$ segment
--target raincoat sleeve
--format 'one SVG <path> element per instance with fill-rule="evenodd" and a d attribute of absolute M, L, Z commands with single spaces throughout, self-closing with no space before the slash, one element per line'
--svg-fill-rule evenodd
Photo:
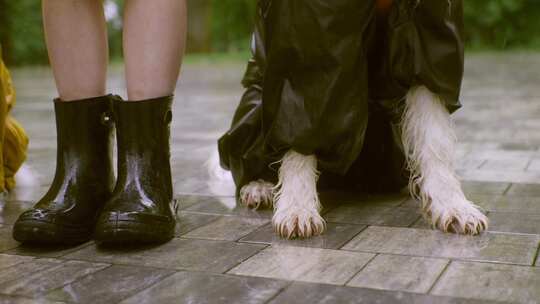
<path fill-rule="evenodd" d="M 254 58 L 249 64 L 244 83 L 246 91 L 238 107 L 230 130 L 220 139 L 219 146 L 223 166 L 231 170 L 239 187 L 254 177 L 275 180 L 275 174 L 269 167 L 291 149 L 303 154 L 317 154 L 320 169 L 344 174 L 360 153 L 367 124 L 368 111 L 367 68 L 367 43 L 370 24 L 375 12 L 375 0 L 358 1 L 352 0 L 264 0 L 259 2 L 254 39 Z"/>
<path fill-rule="evenodd" d="M 0 155 L 0 192 L 8 191 L 14 188 L 15 184 L 15 175 L 18 170 L 26 159 L 26 155 L 28 144 L 28 138 L 22 126 L 15 120 L 9 114 L 15 103 L 15 92 L 9 72 L 0 57 L 0 145 L 2 153 Z"/>
<path fill-rule="evenodd" d="M 394 0 L 394 4 L 381 35 L 386 35 L 385 48 L 386 55 L 381 65 L 381 72 L 375 72 L 375 79 L 372 83 L 374 99 L 383 101 L 394 100 L 402 100 L 410 88 L 417 85 L 425 85 L 433 92 L 441 96 L 450 112 L 454 111 L 461 107 L 459 99 L 464 68 L 464 52 L 463 37 L 464 33 L 462 0 Z"/>

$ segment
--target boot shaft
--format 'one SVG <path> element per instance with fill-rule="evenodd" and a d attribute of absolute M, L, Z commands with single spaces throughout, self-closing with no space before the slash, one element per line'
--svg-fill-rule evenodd
<path fill-rule="evenodd" d="M 113 134 L 112 111 L 112 105 L 111 100 L 112 96 L 108 95 L 102 97 L 66 102 L 56 99 L 54 104 L 56 119 L 57 143 L 57 166 L 61 168 L 63 167 L 86 166 L 92 168 L 102 174 L 106 174 L 103 178 L 108 178 L 113 175 L 112 164 L 112 142 Z"/>
<path fill-rule="evenodd" d="M 166 200 L 172 199 L 172 179 L 170 165 L 170 125 L 172 118 L 172 112 L 171 108 L 173 97 L 169 96 L 160 98 L 140 101 L 123 101 L 119 98 L 114 99 L 114 117 L 117 134 L 118 158 L 118 168 L 117 189 L 125 189 L 127 184 L 136 184 L 146 187 L 145 191 L 153 191 L 150 189 L 162 189 L 161 194 L 166 196 Z"/>
<path fill-rule="evenodd" d="M 114 177 L 112 155 L 112 146 L 113 126 L 111 116 L 111 96 L 103 96 L 89 99 L 65 102 L 57 99 L 54 104 L 56 118 L 57 140 L 57 160 L 54 178 L 48 191 L 34 207 L 61 215 L 61 219 L 71 223 L 93 221 L 97 212 L 111 195 L 114 185 Z"/>

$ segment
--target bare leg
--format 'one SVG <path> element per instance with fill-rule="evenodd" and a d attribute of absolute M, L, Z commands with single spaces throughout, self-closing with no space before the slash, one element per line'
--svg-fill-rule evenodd
<path fill-rule="evenodd" d="M 62 100 L 75 100 L 105 95 L 106 87 L 106 75 L 108 59 L 108 48 L 106 26 L 101 0 L 80 0 L 76 1 L 54 0 L 43 0 L 43 11 L 45 35 L 52 67 L 59 95 Z"/>
<path fill-rule="evenodd" d="M 129 100 L 141 100 L 171 95 L 174 91 L 179 73 L 185 44 L 187 23 L 187 8 L 185 0 L 128 0 L 126 4 L 124 20 L 124 54 L 126 65 L 126 75 L 128 96 Z"/>

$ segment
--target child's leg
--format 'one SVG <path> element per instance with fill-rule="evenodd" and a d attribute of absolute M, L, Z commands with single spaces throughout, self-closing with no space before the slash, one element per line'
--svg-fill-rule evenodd
<path fill-rule="evenodd" d="M 43 0 L 43 6 L 44 28 L 50 61 L 52 66 L 59 94 L 61 100 L 74 100 L 105 95 L 106 87 L 106 70 L 108 59 L 106 25 L 101 1 L 93 0 L 65 1 Z"/>
<path fill-rule="evenodd" d="M 126 4 L 124 22 L 124 53 L 126 65 L 126 72 L 127 88 L 129 100 L 141 100 L 169 95 L 173 93 L 177 82 L 185 46 L 187 23 L 187 9 L 185 0 L 128 0 Z"/>
<path fill-rule="evenodd" d="M 115 124 L 117 134 L 118 166 L 117 183 L 111 199 L 107 201 L 97 222 L 94 237 L 97 242 L 121 244 L 127 242 L 144 243 L 164 242 L 174 238 L 176 220 L 173 199 L 172 180 L 170 162 L 170 124 L 172 120 L 172 102 L 184 50 L 186 31 L 186 4 L 184 0 L 128 0 L 126 4 L 124 28 L 124 50 L 126 65 L 126 73 L 129 102 L 118 100 L 114 102 Z"/>

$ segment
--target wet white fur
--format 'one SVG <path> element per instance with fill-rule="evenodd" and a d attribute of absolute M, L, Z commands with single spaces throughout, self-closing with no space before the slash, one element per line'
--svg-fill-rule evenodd
<path fill-rule="evenodd" d="M 424 86 L 419 86 L 411 89 L 408 93 L 406 99 L 406 107 L 402 121 L 402 140 L 407 156 L 408 165 L 411 172 L 411 176 L 409 185 L 411 194 L 420 201 L 425 215 L 430 221 L 433 226 L 443 231 L 449 231 L 466 234 L 477 234 L 486 229 L 488 224 L 488 219 L 479 209 L 476 205 L 466 199 L 453 167 L 453 158 L 456 139 L 450 115 L 439 97 Z"/>
<path fill-rule="evenodd" d="M 320 214 L 321 206 L 316 187 L 319 174 L 317 170 L 317 158 L 313 155 L 306 156 L 291 150 L 285 154 L 282 160 L 278 175 L 279 177 L 274 199 L 274 215 L 272 221 L 274 228 L 279 235 L 286 238 L 303 237 L 308 237 L 318 235 L 324 232 L 326 224 Z"/>

